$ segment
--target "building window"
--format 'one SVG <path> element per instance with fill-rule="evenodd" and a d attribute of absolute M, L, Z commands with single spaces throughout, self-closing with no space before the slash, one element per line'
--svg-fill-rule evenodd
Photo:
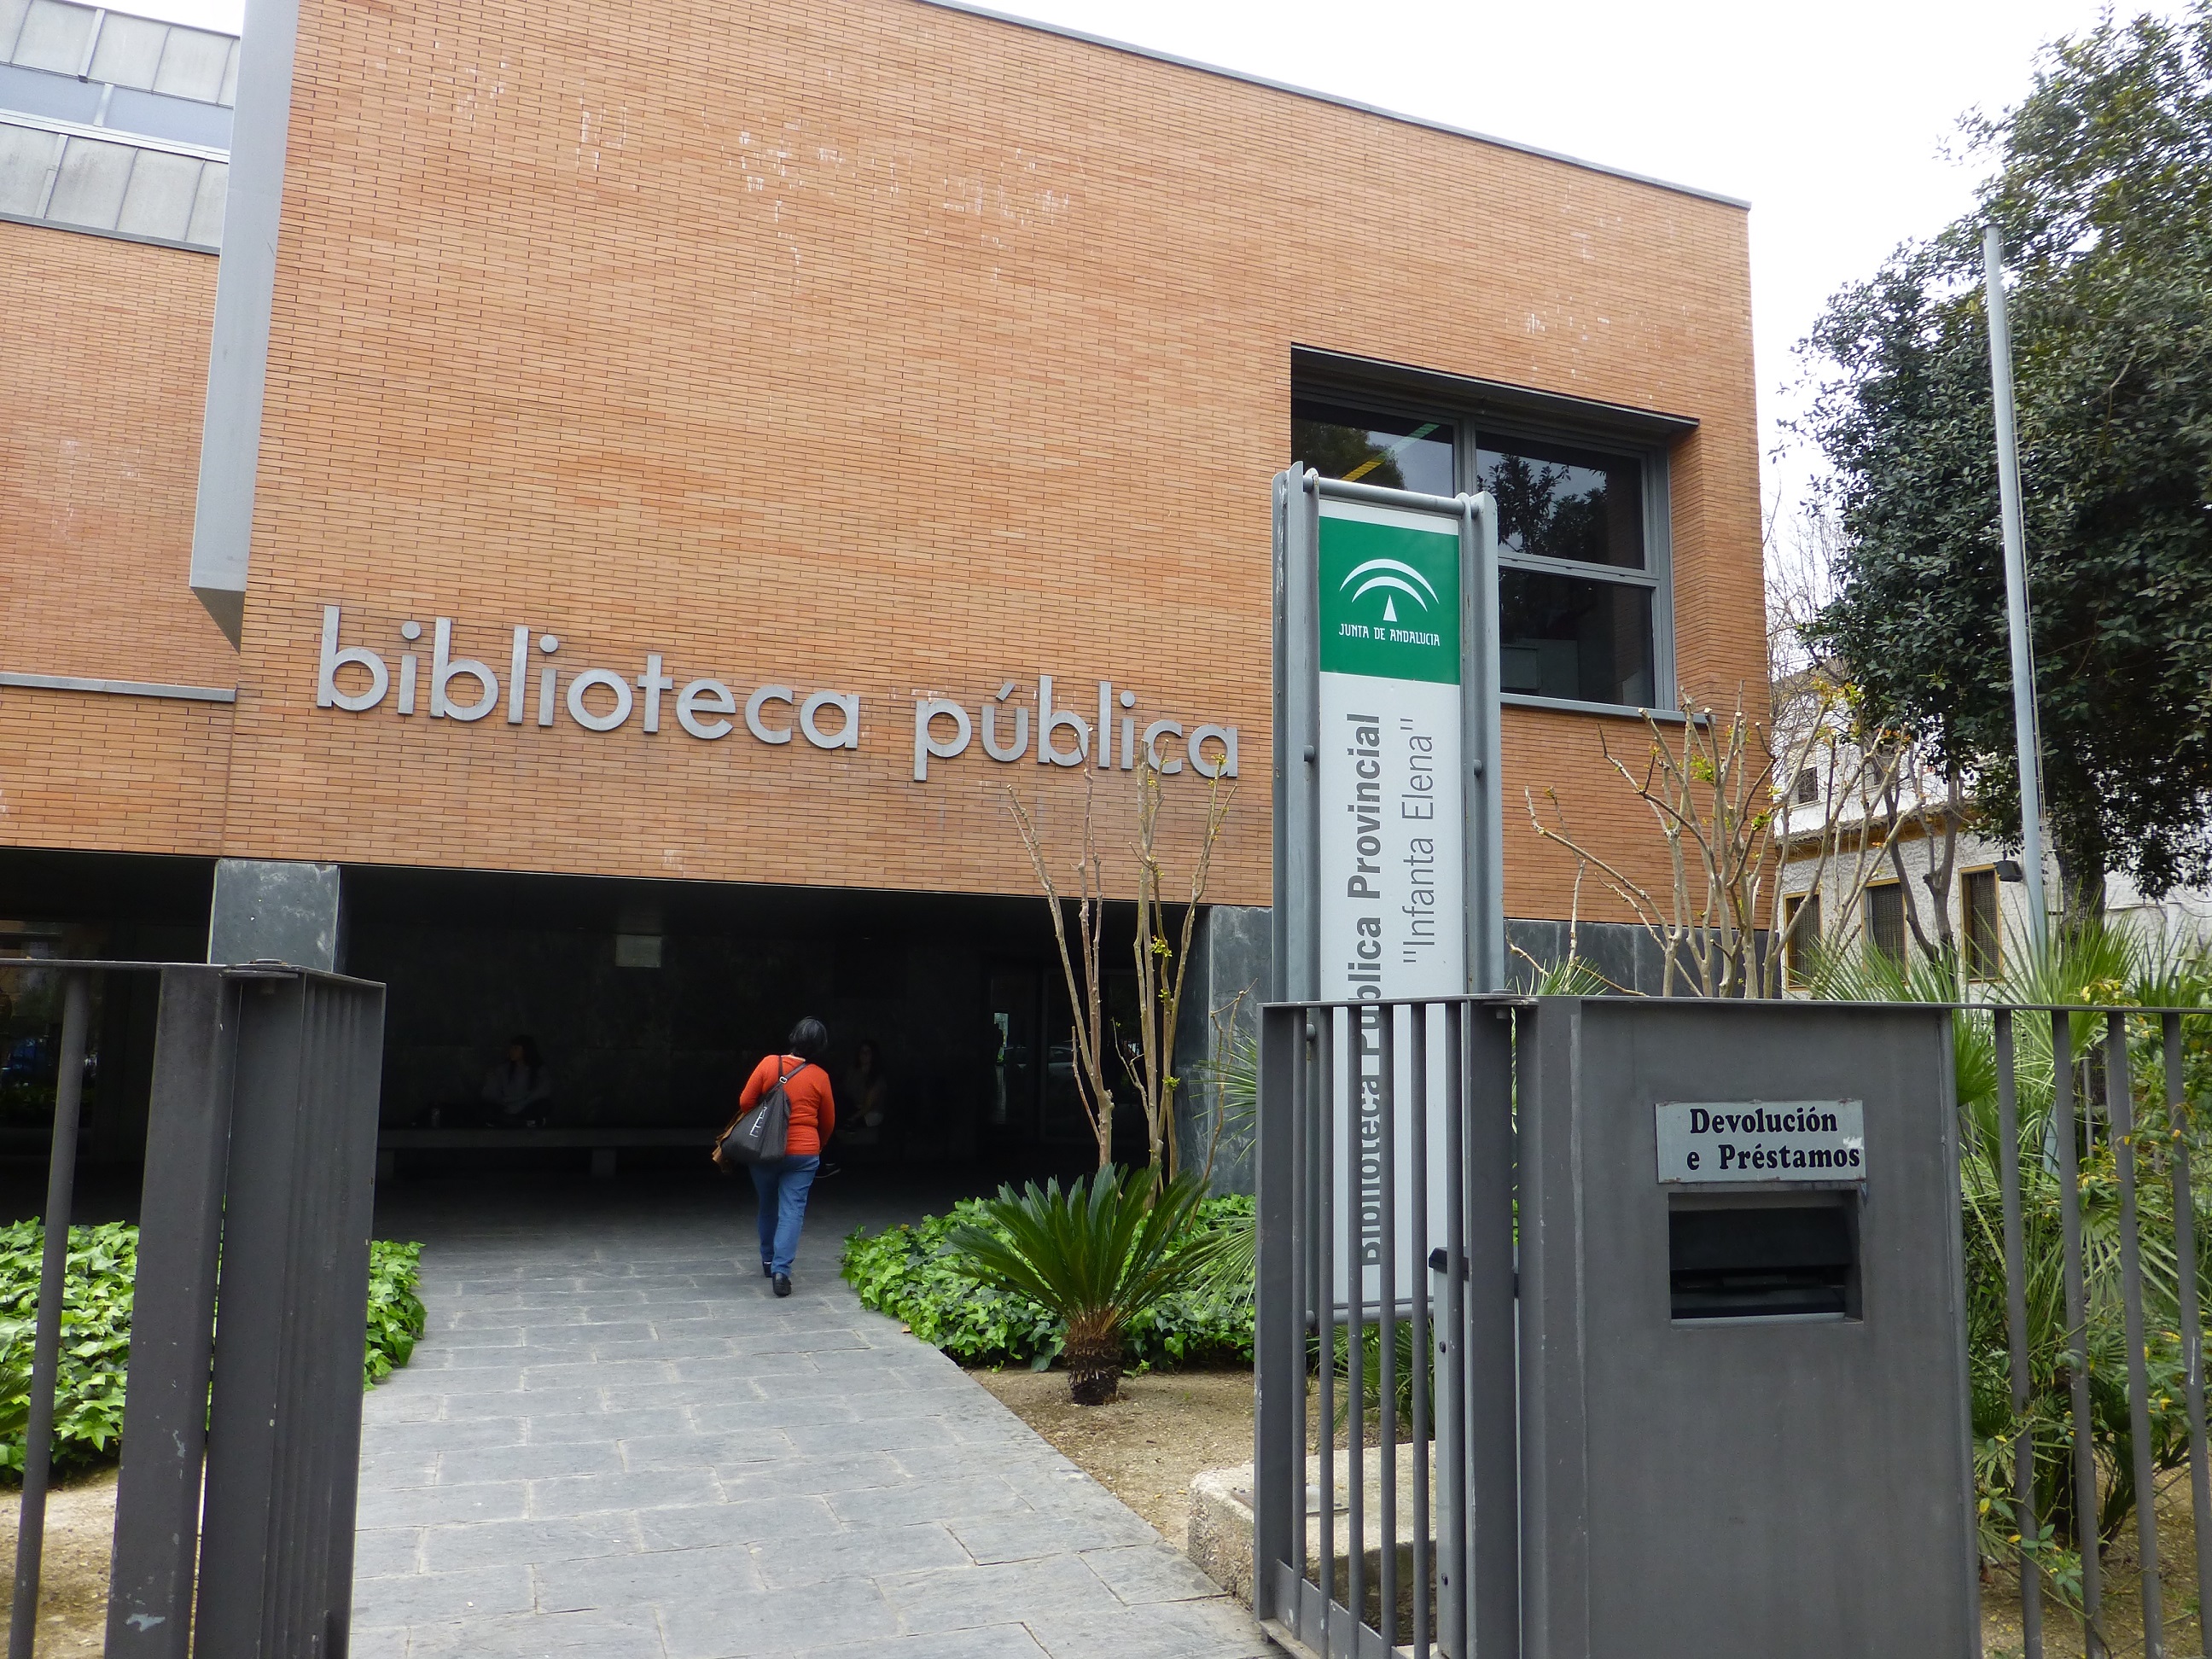
<path fill-rule="evenodd" d="M 1820 939 L 1820 896 L 1816 890 L 1784 898 L 1784 951 L 1785 979 L 1788 986 L 1802 988 L 1812 982 L 1814 963 Z"/>
<path fill-rule="evenodd" d="M 1395 416 L 1302 399 L 1293 404 L 1292 443 L 1294 459 L 1328 477 L 1443 496 L 1456 494 L 1456 423 L 1449 419 Z"/>
<path fill-rule="evenodd" d="M 1804 805 L 1818 805 L 1820 798 L 1820 787 L 1819 776 L 1814 768 L 1808 766 L 1800 769 L 1796 775 L 1793 789 L 1796 804 Z"/>
<path fill-rule="evenodd" d="M 1966 976 L 1976 981 L 1995 980 L 1999 975 L 2001 957 L 1997 872 L 1993 869 L 1966 872 L 1962 878 L 1962 916 Z"/>
<path fill-rule="evenodd" d="M 1901 883 L 1892 882 L 1867 887 L 1864 896 L 1866 932 L 1869 948 L 1901 964 L 1905 954 L 1905 890 Z"/>
<path fill-rule="evenodd" d="M 1655 556 L 1647 459 L 1496 429 L 1443 410 L 1388 412 L 1340 402 L 1299 397 L 1292 404 L 1293 459 L 1327 477 L 1441 495 L 1488 489 L 1499 507 L 1501 684 L 1507 696 L 1642 708 L 1662 701 L 1661 636 L 1666 627 L 1662 559 Z"/>

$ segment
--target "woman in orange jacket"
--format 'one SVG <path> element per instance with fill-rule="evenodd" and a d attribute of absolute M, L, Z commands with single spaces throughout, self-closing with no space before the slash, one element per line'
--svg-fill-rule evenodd
<path fill-rule="evenodd" d="M 817 1018 L 800 1019 L 789 1035 L 787 1054 L 765 1055 L 754 1070 L 740 1094 L 740 1115 L 755 1109 L 781 1079 L 791 1109 L 785 1156 L 749 1165 L 759 1200 L 758 1229 L 763 1273 L 779 1298 L 792 1294 L 791 1273 L 810 1190 L 820 1166 L 823 1150 L 836 1125 L 835 1106 L 830 1079 L 819 1061 L 830 1045 L 825 1026 Z"/>

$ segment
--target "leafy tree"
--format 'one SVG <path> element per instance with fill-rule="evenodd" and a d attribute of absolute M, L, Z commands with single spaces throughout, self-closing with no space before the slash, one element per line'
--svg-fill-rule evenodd
<path fill-rule="evenodd" d="M 2212 874 L 2212 0 L 2199 0 L 2185 21 L 2112 21 L 2048 49 L 2028 99 L 2000 118 L 1969 122 L 1970 137 L 1996 160 L 1977 213 L 1926 243 L 1903 246 L 1872 278 L 1836 295 L 1806 345 L 1831 368 L 1801 428 L 1833 463 L 1832 503 L 1842 529 L 1836 597 L 1814 620 L 1814 641 L 1849 663 L 1874 720 L 1919 736 L 1941 767 L 1956 765 L 1976 777 L 1985 823 L 2015 843 L 2020 828 L 1979 226 L 1997 222 L 2015 270 L 2010 302 L 2047 813 L 2072 916 L 2100 909 L 2106 872 L 2124 868 L 2152 895 Z"/>

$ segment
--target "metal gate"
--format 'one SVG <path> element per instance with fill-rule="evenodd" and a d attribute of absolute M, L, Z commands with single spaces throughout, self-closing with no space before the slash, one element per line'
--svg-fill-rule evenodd
<path fill-rule="evenodd" d="M 1917 1167 L 1889 1164 L 1863 1188 L 1850 1246 L 1887 1300 L 1850 1340 L 1864 1358 L 1911 1319 L 1951 1352 L 1900 1392 L 1858 1377 L 1849 1384 L 1912 1443 L 1927 1474 L 1914 1559 L 1944 1560 L 1915 1583 L 1956 1630 L 1942 1651 L 1976 1651 L 1977 1595 L 2006 1626 L 2002 1644 L 2034 1659 L 2055 1617 L 2087 1654 L 2205 1652 L 2199 1612 L 2212 1585 L 2212 1453 L 2208 1453 L 2203 1286 L 2212 1276 L 2211 1207 L 2200 1177 L 2212 1133 L 2191 1097 L 2212 1086 L 2212 1009 L 2199 1006 L 1592 1004 L 1614 1030 L 1654 1019 L 1695 1036 L 1694 1073 L 1776 1077 L 1775 1048 L 1800 1047 L 1778 1069 L 1864 1096 L 1868 1121 L 1918 1127 Z M 1516 1249 L 1540 1278 L 1563 1263 L 1541 1166 L 1586 1156 L 1556 1128 L 1563 1061 L 1583 1068 L 1574 1089 L 1620 1102 L 1633 1065 L 1593 1082 L 1589 1053 L 1560 1042 L 1572 1001 L 1490 997 L 1413 1003 L 1273 1005 L 1263 1011 L 1258 1154 L 1259 1241 L 1254 1595 L 1259 1614 L 1294 1644 L 1317 1654 L 1494 1659 L 1583 1650 L 1547 1626 L 1547 1417 L 1516 1388 L 1547 1368 L 1546 1345 L 1583 1346 L 1583 1285 L 1528 1285 L 1534 1307 L 1517 1305 Z M 1884 1528 L 1835 1508 L 1817 1523 L 1844 1548 Z M 1915 1259 L 1899 1279 L 1895 1251 L 1900 1204 L 1911 1206 Z M 1613 1556 L 1602 1571 L 1616 1586 L 1643 1565 Z M 1679 1512 L 1687 1533 L 1711 1519 L 1690 1500 Z M 1902 1571 L 1871 1599 L 1902 1605 Z M 1444 1242 L 1416 1261 L 1398 1241 Z M 1627 1192 L 1618 1179 L 1588 1183 L 1590 1194 Z M 2185 1559 L 2171 1534 L 2194 1533 Z"/>
<path fill-rule="evenodd" d="M 1259 1100 L 1255 1601 L 1260 1616 L 1311 1650 L 1333 1656 L 1514 1654 L 1517 1648 L 1519 1586 L 1513 1204 L 1513 1024 L 1528 1000 L 1498 996 L 1397 1004 L 1274 1006 L 1263 1010 Z M 1370 1348 L 1380 1421 L 1370 1449 L 1364 1407 Z M 1339 1290 L 1340 1254 L 1368 1282 Z M 1447 1241 L 1408 1260 L 1397 1240 Z M 1358 1149 L 1340 1146 L 1349 1123 L 1360 1125 Z M 1427 1062 L 1400 1066 L 1401 1042 Z M 1339 1351 L 1352 1401 L 1339 1399 Z"/>
<path fill-rule="evenodd" d="M 271 963 L 238 967 L 43 960 L 14 964 L 66 976 L 10 1639 L 10 1659 L 30 1659 L 35 1623 L 77 1136 L 94 975 L 157 973 L 160 990 L 106 1650 L 112 1659 L 185 1659 L 186 1653 L 337 1659 L 347 1653 L 384 992 L 380 985 Z"/>

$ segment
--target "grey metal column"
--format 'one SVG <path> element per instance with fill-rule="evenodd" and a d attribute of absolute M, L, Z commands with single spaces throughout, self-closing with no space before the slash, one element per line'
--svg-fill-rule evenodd
<path fill-rule="evenodd" d="M 1316 573 L 1319 499 L 1315 488 L 1317 474 L 1293 466 L 1274 480 L 1281 557 L 1275 570 L 1274 736 L 1274 793 L 1273 1000 L 1310 1000 L 1320 995 L 1316 885 L 1318 880 L 1317 772 Z"/>
<path fill-rule="evenodd" d="M 310 1511 L 327 1516 L 323 1607 L 324 1655 L 343 1659 L 349 1648 L 363 1390 L 363 1348 L 369 1273 L 384 1018 L 384 989 L 311 977 L 306 986 L 309 1029 L 319 1036 L 307 1088 L 322 1105 L 321 1219 L 315 1235 L 321 1247 L 312 1265 L 322 1293 L 324 1378 L 319 1410 L 302 1425 L 318 1451 L 319 1465 L 300 1498 Z"/>
<path fill-rule="evenodd" d="M 196 1651 L 252 1659 L 310 1654 L 338 1659 L 346 1652 L 376 1113 L 380 1068 L 381 988 L 309 975 L 277 972 L 240 976 L 238 1060 L 197 1614 Z"/>
<path fill-rule="evenodd" d="M 1480 993 L 1505 990 L 1508 963 L 1504 937 L 1503 802 L 1501 769 L 1501 670 L 1496 502 L 1486 492 L 1462 497 L 1462 721 L 1464 777 L 1464 891 L 1467 913 L 1467 990 Z"/>
<path fill-rule="evenodd" d="M 125 1445 L 118 1486 L 106 1651 L 115 1659 L 185 1659 L 189 1649 L 204 1462 L 218 1257 L 229 1140 L 233 1051 L 236 1036 L 236 986 L 218 969 L 163 969 L 142 1202 Z"/>
<path fill-rule="evenodd" d="M 70 971 L 67 976 L 44 1222 L 43 1252 L 36 1319 L 9 1642 L 9 1659 L 32 1659 L 35 1642 L 46 1500 L 49 1477 L 69 1231 L 89 1012 L 89 981 L 84 971 Z"/>

